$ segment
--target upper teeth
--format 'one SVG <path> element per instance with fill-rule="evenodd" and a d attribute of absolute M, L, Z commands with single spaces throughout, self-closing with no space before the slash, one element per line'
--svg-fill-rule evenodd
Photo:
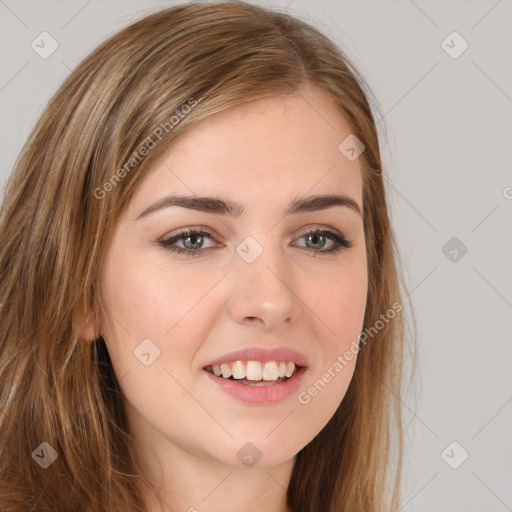
<path fill-rule="evenodd" d="M 213 365 L 213 371 L 215 375 L 227 378 L 232 377 L 235 379 L 246 379 L 255 381 L 264 380 L 268 381 L 286 377 L 291 377 L 295 370 L 296 366 L 294 362 L 278 361 L 269 361 L 265 362 L 255 361 L 239 361 L 231 363 L 224 363 L 220 365 Z"/>

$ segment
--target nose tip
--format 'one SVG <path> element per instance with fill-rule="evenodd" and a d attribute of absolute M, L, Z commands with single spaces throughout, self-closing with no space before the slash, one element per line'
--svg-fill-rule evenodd
<path fill-rule="evenodd" d="M 238 322 L 243 323 L 249 322 L 254 323 L 259 320 L 265 324 L 268 329 L 285 322 L 290 322 L 296 300 L 295 295 L 287 282 L 291 278 L 283 272 L 281 276 L 279 270 L 273 270 L 269 264 L 268 258 L 260 256 L 254 262 L 249 264 L 242 260 L 238 270 L 234 277 L 235 287 L 230 305 L 233 318 Z"/>

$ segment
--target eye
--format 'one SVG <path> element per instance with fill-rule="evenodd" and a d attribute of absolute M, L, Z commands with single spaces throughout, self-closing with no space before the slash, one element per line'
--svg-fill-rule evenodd
<path fill-rule="evenodd" d="M 212 233 L 202 228 L 198 230 L 190 228 L 186 230 L 176 234 L 169 238 L 158 239 L 158 243 L 168 251 L 180 254 L 183 253 L 189 256 L 197 256 L 201 254 L 206 250 L 203 247 L 205 239 L 209 238 L 213 240 Z M 178 241 L 182 242 L 185 246 L 184 248 L 176 247 L 175 245 Z"/>
<path fill-rule="evenodd" d="M 191 257 L 198 256 L 202 254 L 208 249 L 215 247 L 215 245 L 204 248 L 204 241 L 208 239 L 213 240 L 212 233 L 204 228 L 198 229 L 189 228 L 170 237 L 158 239 L 158 242 L 162 247 L 171 252 L 179 254 L 184 254 Z M 333 253 L 352 247 L 353 243 L 334 231 L 315 228 L 317 229 L 310 229 L 298 237 L 297 239 L 306 238 L 306 249 L 310 249 L 313 253 Z M 326 243 L 330 241 L 332 246 L 327 249 L 324 248 Z M 176 246 L 177 242 L 183 244 L 183 247 Z"/>
<path fill-rule="evenodd" d="M 314 252 L 325 253 L 329 253 L 336 252 L 352 247 L 353 243 L 336 232 L 326 229 L 311 228 L 307 232 L 300 235 L 299 239 L 304 238 L 306 239 L 306 248 L 311 248 Z M 327 249 L 322 249 L 327 241 L 331 241 L 331 248 Z"/>

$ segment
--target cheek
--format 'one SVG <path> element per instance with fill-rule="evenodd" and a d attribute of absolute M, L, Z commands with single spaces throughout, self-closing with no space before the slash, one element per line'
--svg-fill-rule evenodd
<path fill-rule="evenodd" d="M 150 395 L 158 386 L 158 379 L 152 379 L 166 370 L 183 382 L 189 381 L 191 365 L 196 353 L 218 315 L 206 296 L 219 277 L 211 275 L 205 278 L 202 272 L 178 272 L 149 261 L 134 261 L 112 258 L 117 263 L 108 267 L 103 280 L 103 301 L 106 312 L 102 320 L 102 331 L 116 374 L 120 378 L 130 373 L 130 381 L 144 383 L 143 387 Z"/>
<path fill-rule="evenodd" d="M 209 327 L 205 315 L 213 315 L 207 309 L 207 301 L 200 300 L 213 285 L 204 279 L 195 279 L 191 273 L 178 275 L 174 272 L 165 271 L 161 266 L 124 264 L 118 260 L 118 266 L 111 268 L 103 282 L 103 300 L 106 311 L 104 337 L 116 376 L 125 398 L 143 417 L 152 418 L 152 424 L 169 424 L 169 411 L 165 405 L 180 404 L 180 414 L 186 417 L 198 415 L 197 406 L 185 389 L 190 387 L 192 361 Z"/>
<path fill-rule="evenodd" d="M 197 307 L 213 283 L 198 272 L 178 271 L 165 266 L 161 263 L 154 263 L 147 260 L 133 261 L 120 259 L 115 266 L 111 265 L 106 271 L 103 281 L 103 294 L 105 307 L 107 314 L 105 319 L 112 331 L 124 331 L 123 338 L 129 337 L 135 340 L 146 338 L 164 339 L 190 315 L 194 315 Z"/>
<path fill-rule="evenodd" d="M 331 273 L 330 279 L 323 279 L 323 286 L 311 287 L 312 313 L 310 317 L 315 330 L 313 336 L 318 342 L 317 359 L 302 387 L 301 392 L 297 397 L 299 402 L 311 415 L 314 410 L 317 415 L 317 428 L 321 428 L 332 415 L 342 400 L 351 381 L 355 367 L 359 343 L 359 336 L 362 330 L 367 299 L 367 275 L 365 259 L 354 258 L 336 272 Z"/>
<path fill-rule="evenodd" d="M 319 432 L 331 418 L 342 402 L 353 376 L 359 347 L 359 336 L 362 330 L 366 305 L 366 281 L 353 276 L 342 281 L 342 285 L 331 288 L 329 293 L 323 295 L 321 307 L 322 315 L 322 322 L 317 323 L 322 334 L 315 335 L 318 343 L 317 360 L 306 377 L 297 396 L 297 400 L 302 416 L 310 425 L 311 431 Z"/>
<path fill-rule="evenodd" d="M 338 287 L 327 297 L 323 309 L 332 332 L 331 336 L 325 339 L 329 341 L 328 346 L 331 350 L 337 349 L 337 351 L 344 350 L 353 339 L 358 340 L 358 336 L 363 328 L 363 324 L 367 298 L 367 289 L 365 284 L 360 282 L 357 278 L 353 277 L 342 281 Z"/>
<path fill-rule="evenodd" d="M 312 316 L 315 320 L 313 325 L 317 327 L 316 338 L 321 340 L 323 358 L 322 365 L 330 365 L 336 357 L 347 349 L 353 341 L 358 341 L 358 337 L 362 330 L 367 299 L 367 276 L 366 269 L 363 265 L 357 264 L 355 265 L 347 265 L 338 272 L 334 272 L 315 287 L 311 283 L 308 294 L 312 307 Z"/>

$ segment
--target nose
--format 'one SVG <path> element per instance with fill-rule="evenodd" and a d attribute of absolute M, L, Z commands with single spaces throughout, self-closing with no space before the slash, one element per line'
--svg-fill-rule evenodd
<path fill-rule="evenodd" d="M 281 249 L 277 248 L 275 250 L 265 249 L 261 255 L 250 264 L 241 257 L 236 256 L 235 270 L 232 274 L 232 292 L 229 304 L 230 314 L 235 321 L 241 324 L 249 325 L 260 323 L 268 330 L 276 330 L 292 322 L 300 313 L 302 303 L 299 298 L 290 268 L 284 254 L 280 253 Z"/>

